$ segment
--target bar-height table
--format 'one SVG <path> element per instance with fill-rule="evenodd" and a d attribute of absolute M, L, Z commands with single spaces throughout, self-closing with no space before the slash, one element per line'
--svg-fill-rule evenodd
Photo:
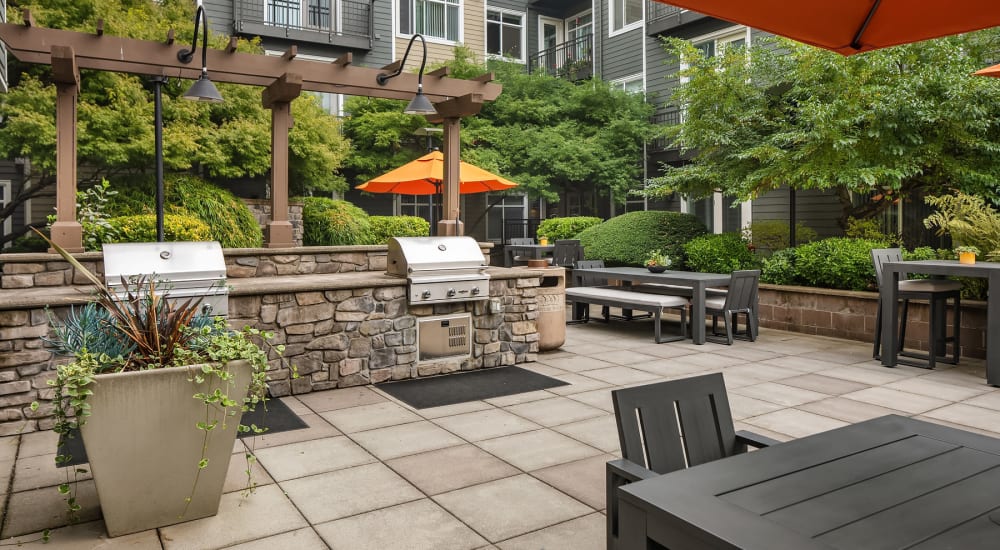
<path fill-rule="evenodd" d="M 688 287 L 692 289 L 691 301 L 692 305 L 691 323 L 692 329 L 692 339 L 694 344 L 704 344 L 706 340 L 705 317 L 706 313 L 705 306 L 706 287 L 724 287 L 730 284 L 731 276 L 724 274 L 706 273 L 679 271 L 665 271 L 661 273 L 652 273 L 645 268 L 627 267 L 616 267 L 614 268 L 573 269 L 574 284 L 580 286 L 585 275 L 589 276 L 622 281 L 628 283 L 654 283 Z"/>
<path fill-rule="evenodd" d="M 890 367 L 897 365 L 898 332 L 894 329 L 899 324 L 898 306 L 898 283 L 902 274 L 927 274 L 931 275 L 987 278 L 990 290 L 987 305 L 987 383 L 994 386 L 1000 386 L 1000 345 L 990 345 L 989 341 L 995 341 L 994 335 L 1000 337 L 1000 263 L 986 262 L 978 262 L 974 264 L 963 264 L 953 260 L 923 260 L 918 261 L 890 262 L 883 264 L 883 285 L 880 290 L 882 306 L 882 365 Z"/>
<path fill-rule="evenodd" d="M 934 548 L 996 549 L 1000 540 L 1000 439 L 900 416 L 890 415 L 626 485 L 619 489 L 619 550 L 646 550 L 652 540 L 666 548 L 730 548 L 772 550 L 903 548 L 926 550 Z"/>

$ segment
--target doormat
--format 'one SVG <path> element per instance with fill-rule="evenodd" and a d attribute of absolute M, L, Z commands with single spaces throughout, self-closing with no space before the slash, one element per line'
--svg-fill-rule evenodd
<path fill-rule="evenodd" d="M 278 399 L 269 399 L 266 403 L 266 412 L 264 404 L 258 403 L 256 410 L 244 413 L 241 419 L 241 423 L 248 426 L 253 425 L 263 428 L 267 428 L 266 434 L 295 430 L 308 427 L 286 404 Z M 88 462 L 83 442 L 78 430 L 73 430 L 66 438 L 62 440 L 57 448 L 57 454 L 70 455 L 71 459 L 67 462 L 60 465 L 62 467 L 74 466 Z M 251 432 L 238 433 L 237 437 L 242 438 L 256 435 Z"/>
<path fill-rule="evenodd" d="M 567 382 L 553 378 L 514 366 L 508 366 L 423 378 L 378 384 L 377 388 L 413 407 L 419 409 L 449 405 L 466 402 L 494 398 L 567 385 Z"/>

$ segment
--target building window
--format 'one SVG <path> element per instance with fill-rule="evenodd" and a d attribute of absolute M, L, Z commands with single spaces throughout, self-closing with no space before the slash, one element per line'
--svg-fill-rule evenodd
<path fill-rule="evenodd" d="M 307 12 L 307 26 L 316 28 L 327 29 L 331 28 L 331 0 L 306 0 Z"/>
<path fill-rule="evenodd" d="M 324 29 L 331 29 L 332 19 L 332 0 L 266 0 L 265 20 L 269 25 L 287 27 L 304 27 Z"/>
<path fill-rule="evenodd" d="M 267 23 L 277 26 L 283 26 L 296 27 L 300 26 L 300 22 L 301 0 L 267 0 L 266 5 L 266 19 Z"/>
<path fill-rule="evenodd" d="M 631 94 L 642 94 L 644 91 L 644 84 L 642 75 L 640 74 L 615 80 L 610 82 L 611 86 L 615 88 Z"/>
<path fill-rule="evenodd" d="M 486 19 L 486 50 L 488 54 L 513 59 L 523 63 L 524 59 L 523 53 L 524 33 L 524 13 L 504 11 L 493 9 L 488 9 Z"/>
<path fill-rule="evenodd" d="M 437 38 L 453 42 L 460 42 L 461 14 L 461 0 L 399 0 L 399 32 L 404 35 L 421 34 L 426 37 Z"/>
<path fill-rule="evenodd" d="M 612 0 L 610 5 L 611 9 L 611 15 L 610 19 L 611 27 L 611 34 L 636 27 L 642 21 L 643 11 L 642 0 Z"/>

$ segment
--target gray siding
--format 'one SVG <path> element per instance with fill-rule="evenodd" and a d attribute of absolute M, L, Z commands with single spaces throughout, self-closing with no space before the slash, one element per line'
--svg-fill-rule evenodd
<path fill-rule="evenodd" d="M 839 236 L 843 236 L 843 231 L 838 224 L 837 220 L 840 214 L 840 204 L 833 191 L 825 190 L 801 190 L 796 192 L 796 220 L 816 231 L 820 238 Z M 753 220 L 776 220 L 789 221 L 789 194 L 787 188 L 780 188 L 753 200 L 752 215 Z"/>
<path fill-rule="evenodd" d="M 606 0 L 601 0 L 595 10 L 595 26 L 594 31 L 600 45 L 597 49 L 597 73 L 605 82 L 641 73 L 643 69 L 642 51 L 644 39 L 644 31 L 642 27 L 610 37 L 609 17 L 610 3 Z"/>

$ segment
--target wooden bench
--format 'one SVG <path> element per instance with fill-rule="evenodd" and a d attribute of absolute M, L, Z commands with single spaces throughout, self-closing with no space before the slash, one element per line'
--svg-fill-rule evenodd
<path fill-rule="evenodd" d="M 654 323 L 654 334 L 656 343 L 670 342 L 682 340 L 687 337 L 686 320 L 689 300 L 685 297 L 647 293 L 606 287 L 576 287 L 566 289 L 566 300 L 573 303 L 574 320 L 578 316 L 576 304 L 591 304 L 612 307 L 618 307 L 624 310 L 633 310 L 648 311 L 653 315 Z M 680 334 L 676 336 L 665 339 L 661 337 L 661 314 L 663 309 L 677 309 L 680 314 Z"/>

